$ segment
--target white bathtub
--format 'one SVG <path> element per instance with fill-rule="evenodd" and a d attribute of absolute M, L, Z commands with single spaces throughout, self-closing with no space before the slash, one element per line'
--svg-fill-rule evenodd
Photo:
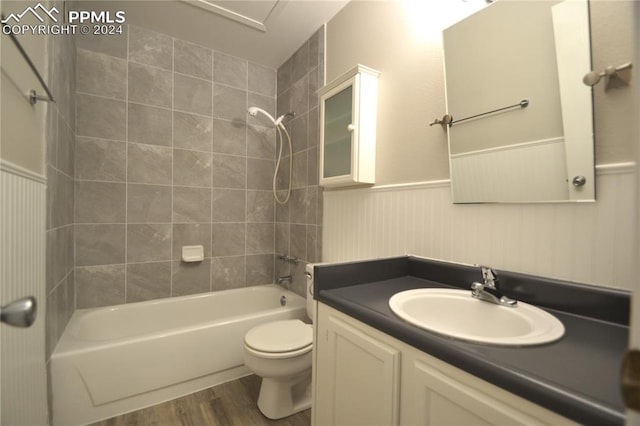
<path fill-rule="evenodd" d="M 53 398 L 53 425 L 85 424 L 149 406 L 192 393 L 249 374 L 243 362 L 243 339 L 248 329 L 265 322 L 282 319 L 306 319 L 305 299 L 274 285 L 265 285 L 176 298 L 75 311 L 51 358 L 51 382 Z M 280 299 L 284 295 L 288 301 L 285 307 L 281 306 Z"/>

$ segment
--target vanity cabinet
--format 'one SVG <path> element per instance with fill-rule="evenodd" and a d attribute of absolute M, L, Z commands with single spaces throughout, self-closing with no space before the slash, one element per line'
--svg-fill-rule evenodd
<path fill-rule="evenodd" d="M 376 118 L 377 110 L 377 83 L 379 72 L 362 65 L 358 65 L 318 91 L 321 101 L 320 121 L 321 141 L 319 180 L 321 186 L 333 187 L 375 183 Z"/>
<path fill-rule="evenodd" d="M 471 425 L 503 424 L 516 425 L 544 424 L 553 425 L 574 425 L 574 422 L 437 359 L 322 303 L 318 303 L 316 322 L 316 339 L 313 422 L 316 426 L 349 424 L 424 425 L 460 424 Z"/>
<path fill-rule="evenodd" d="M 319 303 L 318 308 L 315 385 L 314 419 L 316 425 L 371 425 L 376 424 L 397 425 L 399 420 L 399 394 L 401 354 L 399 349 L 364 331 L 350 318 Z"/>

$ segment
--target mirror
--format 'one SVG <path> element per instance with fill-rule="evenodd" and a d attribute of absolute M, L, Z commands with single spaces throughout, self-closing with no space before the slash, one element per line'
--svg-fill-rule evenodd
<path fill-rule="evenodd" d="M 591 70 L 588 0 L 542 1 L 527 1 L 499 0 L 443 31 L 445 65 L 447 113 L 454 119 L 448 127 L 451 178 L 454 203 L 591 201 L 595 200 L 592 90 L 582 82 L 583 76 Z"/>

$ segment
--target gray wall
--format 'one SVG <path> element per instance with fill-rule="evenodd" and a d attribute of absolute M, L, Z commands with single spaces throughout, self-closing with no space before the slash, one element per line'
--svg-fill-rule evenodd
<path fill-rule="evenodd" d="M 324 85 L 324 25 L 308 40 L 278 69 L 277 80 L 277 103 L 278 115 L 291 111 L 295 112 L 295 118 L 285 123 L 292 137 L 293 157 L 292 195 L 288 203 L 276 206 L 276 252 L 299 258 L 300 262 L 294 265 L 276 260 L 276 270 L 278 276 L 293 275 L 292 291 L 305 295 L 306 281 L 303 274 L 306 263 L 320 261 L 321 256 L 322 218 L 322 187 L 318 186 L 319 130 L 319 101 L 315 91 Z M 283 160 L 278 177 L 278 189 L 286 188 L 288 184 L 288 157 Z"/>
<path fill-rule="evenodd" d="M 269 183 L 274 169 L 274 131 L 247 115 L 247 105 L 257 105 L 275 114 L 276 71 L 245 60 L 138 27 L 129 26 L 127 37 L 78 37 L 77 76 L 77 118 L 75 208 L 76 308 L 84 308 L 110 305 L 270 283 L 274 278 L 275 209 Z M 182 245 L 204 245 L 205 261 L 186 265 L 180 259 Z"/>
<path fill-rule="evenodd" d="M 76 49 L 74 37 L 69 36 L 52 36 L 47 38 L 47 56 L 47 81 L 57 103 L 47 103 L 47 110 L 45 136 L 46 145 L 47 201 L 46 239 L 46 283 L 47 287 L 46 314 L 46 338 L 47 358 L 48 360 L 75 308 L 74 261 L 74 191 L 75 147 L 75 67 Z M 62 1 L 53 4 L 63 11 Z"/>

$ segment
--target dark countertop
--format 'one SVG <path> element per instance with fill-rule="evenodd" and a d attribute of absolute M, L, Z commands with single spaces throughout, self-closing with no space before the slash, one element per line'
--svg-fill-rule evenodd
<path fill-rule="evenodd" d="M 468 288 L 473 280 L 480 281 L 479 269 L 470 267 L 409 257 L 355 263 L 315 266 L 314 294 L 316 299 L 414 347 L 515 394 L 582 424 L 605 425 L 620 425 L 624 423 L 624 407 L 620 391 L 620 368 L 628 342 L 629 296 L 626 292 L 546 279 L 503 271 L 497 271 L 506 295 L 538 306 L 555 315 L 565 325 L 565 335 L 557 342 L 537 346 L 513 347 L 477 344 L 454 339 L 421 329 L 403 321 L 389 309 L 388 300 L 395 293 L 409 289 L 431 287 L 454 288 Z M 436 277 L 437 281 L 425 277 Z"/>

